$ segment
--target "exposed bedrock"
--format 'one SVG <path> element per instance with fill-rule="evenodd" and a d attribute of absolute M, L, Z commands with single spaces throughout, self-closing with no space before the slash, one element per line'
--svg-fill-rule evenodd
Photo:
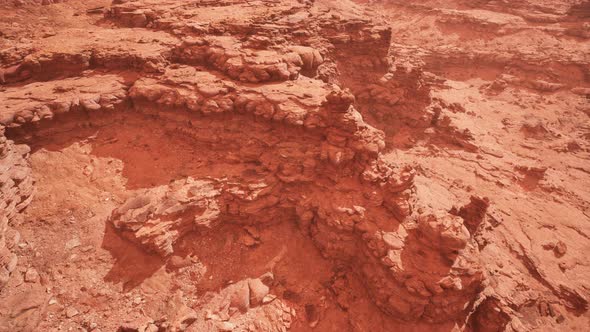
<path fill-rule="evenodd" d="M 233 37 L 229 36 L 222 37 L 188 38 L 174 51 L 177 61 L 189 64 L 209 66 L 223 72 L 230 78 L 244 82 L 257 83 L 271 81 L 282 81 L 296 78 L 302 70 L 313 72 L 324 62 L 320 52 L 308 46 L 289 46 L 282 49 L 270 50 L 257 50 L 245 51 L 245 47 Z"/>
<path fill-rule="evenodd" d="M 0 331 L 29 331 L 67 329 L 135 331 L 398 331 L 537 331 L 580 330 L 588 321 L 588 296 L 588 193 L 589 91 L 587 1 L 445 1 L 227 0 L 185 1 L 172 0 L 0 1 L 0 11 L 10 22 L 0 22 Z"/>
<path fill-rule="evenodd" d="M 15 145 L 13 141 L 7 140 L 4 134 L 5 130 L 4 126 L 0 125 L 0 290 L 6 283 L 10 275 L 15 269 L 18 261 L 17 256 L 12 252 L 19 241 L 20 234 L 9 226 L 12 220 L 19 218 L 21 210 L 25 209 L 32 199 L 34 191 L 34 184 L 31 170 L 27 158 L 30 151 L 29 147 L 25 145 Z"/>
<path fill-rule="evenodd" d="M 410 168 L 398 167 L 381 161 L 376 153 L 383 148 L 383 135 L 365 124 L 351 105 L 354 98 L 345 91 L 327 90 L 316 82 L 309 81 L 308 104 L 292 104 L 289 86 L 274 86 L 272 90 L 258 89 L 245 90 L 230 83 L 205 85 L 207 74 L 195 73 L 193 69 L 180 67 L 169 71 L 161 82 L 139 80 L 129 91 L 135 107 L 166 120 L 166 126 L 195 140 L 209 142 L 213 147 L 222 145 L 236 150 L 236 161 L 261 165 L 262 171 L 252 175 L 252 181 L 218 178 L 188 179 L 166 186 L 145 190 L 113 212 L 111 222 L 129 238 L 149 250 L 164 256 L 173 255 L 175 242 L 188 232 L 211 227 L 226 222 L 258 226 L 287 219 L 296 220 L 304 233 L 308 233 L 326 257 L 352 265 L 363 277 L 377 304 L 393 315 L 408 320 L 424 319 L 433 323 L 457 318 L 466 313 L 481 286 L 483 275 L 477 261 L 477 249 L 469 245 L 470 238 L 461 218 L 442 212 L 435 214 L 417 213 L 413 200 L 413 172 Z M 228 114 L 238 116 L 254 115 L 264 121 L 279 121 L 288 126 L 283 129 L 259 129 L 257 141 L 238 139 L 249 136 L 238 132 L 252 132 L 244 121 L 238 129 L 225 119 L 223 129 L 210 131 L 217 123 L 216 117 L 227 118 Z M 212 116 L 206 128 L 202 123 L 201 114 Z M 175 81 L 195 88 L 178 88 Z M 199 84 L 203 84 L 213 91 L 200 91 Z M 178 109 L 174 112 L 161 112 L 168 108 Z M 302 80 L 299 89 L 307 84 Z M 194 78 L 195 84 L 187 85 Z"/>
<path fill-rule="evenodd" d="M 297 223 L 304 234 L 308 233 L 326 258 L 350 266 L 359 275 L 379 307 L 399 319 L 438 322 L 459 319 L 467 313 L 484 279 L 477 260 L 477 252 L 461 219 L 443 211 L 418 211 L 413 190 L 414 171 L 408 167 L 394 165 L 379 159 L 379 152 L 384 148 L 383 133 L 366 124 L 353 106 L 354 98 L 349 92 L 319 81 L 303 78 L 297 80 L 297 90 L 289 81 L 268 87 L 249 87 L 218 79 L 209 73 L 182 66 L 171 66 L 160 79 L 141 78 L 127 91 L 116 76 L 95 76 L 93 80 L 104 80 L 98 90 L 67 90 L 68 79 L 62 81 L 67 94 L 57 93 L 55 97 L 20 106 L 14 113 L 5 114 L 3 123 L 10 127 L 13 135 L 30 140 L 51 130 L 51 123 L 75 114 L 87 114 L 95 119 L 104 111 L 106 117 L 134 111 L 162 122 L 166 129 L 215 150 L 226 149 L 225 160 L 209 160 L 214 165 L 218 162 L 257 166 L 246 173 L 237 172 L 225 177 L 209 176 L 179 180 L 169 185 L 141 190 L 112 213 L 110 221 L 119 233 L 145 250 L 167 258 L 173 255 L 175 245 L 185 234 L 215 228 L 224 223 L 258 226 L 291 220 Z M 46 89 L 43 82 L 30 87 L 29 95 Z M 125 110 L 129 97 L 134 109 Z"/>

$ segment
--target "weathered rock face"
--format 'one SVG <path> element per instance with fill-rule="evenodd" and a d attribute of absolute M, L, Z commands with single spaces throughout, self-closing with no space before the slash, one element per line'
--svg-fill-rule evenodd
<path fill-rule="evenodd" d="M 438 278 L 406 281 L 414 272 L 412 267 L 392 267 L 394 253 L 388 249 L 387 238 L 380 235 L 379 224 L 394 223 L 413 218 L 413 171 L 409 168 L 398 168 L 377 158 L 384 146 L 383 133 L 365 124 L 352 105 L 355 99 L 350 93 L 313 80 L 299 82 L 298 91 L 288 84 L 276 85 L 269 89 L 262 87 L 244 88 L 231 82 L 214 79 L 210 73 L 196 71 L 190 67 L 173 67 L 158 80 L 141 78 L 128 91 L 136 111 L 165 121 L 167 129 L 182 134 L 190 140 L 208 143 L 212 149 L 225 149 L 233 154 L 233 163 L 243 162 L 259 164 L 263 167 L 253 174 L 256 181 L 245 182 L 241 177 L 189 179 L 139 192 L 112 212 L 110 221 L 118 232 L 147 251 L 165 257 L 173 256 L 175 244 L 187 234 L 228 222 L 259 226 L 295 217 L 302 228 L 307 231 L 325 256 L 336 261 L 347 261 L 366 278 L 365 286 L 376 297 L 376 304 L 393 315 L 409 320 L 423 319 L 432 322 L 441 321 L 439 312 L 444 311 L 448 315 L 459 315 L 467 309 L 483 279 L 474 271 L 465 286 L 447 287 L 448 291 L 437 286 Z M 68 116 L 78 112 L 117 112 L 125 102 L 118 92 L 121 88 L 114 77 L 102 77 L 104 90 L 88 97 L 72 94 L 79 105 L 59 95 L 40 105 L 36 103 L 17 114 L 7 112 L 5 123 L 20 131 L 41 120 L 41 129 L 56 116 Z M 457 254 L 466 244 L 467 240 L 447 230 L 446 226 L 420 231 L 432 238 L 443 238 L 432 248 L 433 256 L 442 255 L 440 259 L 433 258 L 432 265 L 451 269 Z M 439 288 L 438 297 L 447 298 L 453 293 L 456 306 L 449 306 L 447 301 L 425 306 L 432 294 L 424 287 Z M 416 253 L 398 248 L 406 260 Z M 45 90 L 44 85 L 31 86 L 32 94 Z M 252 126 L 247 124 L 254 116 L 264 124 Z M 341 189 L 337 183 L 344 178 L 351 179 Z M 46 109 L 49 116 L 39 117 L 38 109 Z M 232 124 L 231 117 L 237 117 L 242 123 L 238 126 Z M 308 98 L 306 103 L 295 102 L 298 96 Z M 63 112 L 54 110 L 61 104 L 67 104 Z M 255 133 L 256 141 L 243 139 Z M 474 269 L 478 269 L 477 261 L 469 261 Z M 97 108 L 88 107 L 93 101 Z M 463 272 L 457 271 L 459 281 Z M 460 239 L 453 243 L 453 235 Z M 349 238 L 351 242 L 336 239 Z M 210 160 L 217 164 L 223 160 Z"/>
<path fill-rule="evenodd" d="M 0 113 L 0 124 L 11 126 L 31 125 L 44 120 L 51 120 L 54 116 L 63 115 L 70 112 L 116 111 L 125 107 L 126 91 L 121 77 L 114 75 L 103 75 L 90 78 L 74 78 L 61 80 L 58 85 L 39 83 L 30 84 L 22 88 L 7 88 L 3 93 L 3 97 L 13 101 L 6 104 Z"/>
<path fill-rule="evenodd" d="M 458 209 L 454 207 L 449 213 L 454 214 L 462 218 L 465 226 L 469 231 L 472 234 L 476 233 L 478 228 L 484 221 L 486 214 L 487 210 L 490 205 L 489 199 L 485 197 L 470 196 L 470 203 Z"/>
<path fill-rule="evenodd" d="M 0 125 L 0 289 L 6 284 L 11 273 L 15 270 L 17 263 L 17 256 L 12 252 L 19 241 L 20 236 L 18 232 L 9 227 L 10 222 L 19 217 L 19 213 L 27 207 L 33 197 L 34 189 L 34 184 L 31 170 L 27 159 L 30 151 L 29 147 L 25 145 L 16 145 L 4 136 L 5 128 Z"/>
<path fill-rule="evenodd" d="M 549 326 L 554 330 L 578 330 L 588 322 L 588 261 L 582 253 L 588 252 L 588 166 L 588 70 L 586 4 L 579 1 L 506 2 L 502 1 L 370 1 L 297 0 L 159 1 L 0 1 L 0 13 L 15 22 L 0 27 L 0 331 L 70 329 L 136 331 L 171 331 L 402 330 L 533 331 Z"/>
<path fill-rule="evenodd" d="M 214 182 L 194 181 L 190 178 L 183 184 L 178 183 L 167 188 L 163 187 L 150 190 L 128 200 L 120 207 L 113 211 L 112 220 L 114 226 L 122 232 L 122 234 L 138 242 L 147 249 L 164 256 L 170 255 L 174 252 L 173 245 L 181 236 L 200 227 L 211 227 L 216 222 L 220 214 L 219 207 L 216 197 L 220 195 L 220 191 L 215 189 Z"/>
<path fill-rule="evenodd" d="M 349 205 L 337 194 L 331 194 L 330 202 L 323 203 L 319 198 L 319 186 L 298 184 L 296 189 L 293 182 L 282 183 L 277 177 L 273 182 L 247 186 L 240 186 L 220 179 L 199 181 L 190 179 L 142 192 L 126 201 L 122 206 L 114 210 L 110 220 L 116 229 L 145 249 L 166 257 L 174 254 L 174 245 L 187 233 L 215 227 L 224 222 L 244 224 L 263 227 L 270 215 L 273 219 L 288 215 L 288 210 L 296 209 L 300 225 L 312 234 L 313 239 L 327 257 L 337 260 L 348 261 L 363 272 L 366 287 L 374 293 L 379 305 L 394 315 L 409 320 L 420 318 L 432 322 L 444 321 L 446 317 L 464 312 L 481 289 L 483 275 L 477 257 L 477 248 L 467 247 L 470 237 L 462 219 L 445 213 L 420 217 L 416 228 L 405 229 L 402 225 L 397 232 L 376 231 L 377 223 L 386 222 L 374 220 L 375 214 L 381 205 L 362 197 L 353 198 L 348 204 L 354 202 L 359 205 Z M 350 239 L 340 243 L 335 237 Z M 367 210 L 362 207 L 372 205 L 372 209 Z"/>
<path fill-rule="evenodd" d="M 223 72 L 230 78 L 244 82 L 257 83 L 271 81 L 282 81 L 296 78 L 302 70 L 313 72 L 323 61 L 321 54 L 313 48 L 304 46 L 290 46 L 280 50 L 260 50 L 244 51 L 249 44 L 244 45 L 233 37 L 210 37 L 198 39 L 185 39 L 176 51 L 175 58 L 180 62 L 197 65 L 204 65 L 212 67 Z M 254 44 L 250 47 L 257 48 Z"/>
<path fill-rule="evenodd" d="M 174 254 L 174 245 L 189 232 L 226 223 L 236 223 L 262 227 L 266 224 L 292 218 L 293 209 L 300 227 L 309 234 L 325 256 L 337 261 L 344 261 L 363 273 L 366 288 L 374 294 L 377 304 L 395 316 L 410 320 L 422 319 L 431 322 L 438 322 L 465 312 L 481 287 L 483 276 L 477 260 L 475 247 L 464 250 L 470 238 L 461 218 L 444 212 L 419 218 L 412 208 L 414 170 L 397 167 L 376 158 L 384 145 L 382 133 L 366 125 L 352 106 L 354 98 L 349 92 L 337 90 L 329 92 L 328 85 L 299 81 L 299 90 L 309 85 L 308 104 L 291 104 L 292 96 L 298 96 L 286 85 L 274 85 L 271 91 L 261 88 L 242 89 L 234 83 L 214 80 L 210 74 L 196 72 L 187 66 L 167 71 L 162 81 L 140 80 L 129 90 L 134 105 L 142 111 L 165 119 L 168 127 L 197 141 L 206 141 L 214 149 L 221 145 L 228 151 L 236 151 L 239 160 L 262 165 L 262 170 L 252 174 L 254 182 L 236 182 L 236 177 L 182 181 L 141 192 L 113 212 L 111 220 L 115 228 L 144 248 L 166 257 Z M 270 124 L 263 132 L 269 131 L 270 135 L 258 144 L 243 140 L 251 130 L 244 121 L 239 128 L 232 125 L 228 118 L 237 116 L 244 120 L 253 115 Z M 395 224 L 418 217 L 418 228 L 399 226 L 404 236 L 389 232 L 385 237 L 380 225 Z M 419 276 L 424 270 L 421 266 L 441 271 L 426 278 Z M 431 253 L 428 261 L 419 258 L 424 249 Z M 399 236 L 398 243 L 389 243 L 394 236 Z M 217 123 L 220 116 L 224 119 L 219 130 Z M 343 178 L 349 178 L 344 186 L 339 184 Z M 419 235 L 407 237 L 409 231 Z M 224 161 L 210 160 L 214 165 Z M 208 125 L 201 123 L 209 116 Z"/>

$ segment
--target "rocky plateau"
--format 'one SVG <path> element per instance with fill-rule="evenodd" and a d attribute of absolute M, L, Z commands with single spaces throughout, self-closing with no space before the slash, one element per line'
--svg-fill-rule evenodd
<path fill-rule="evenodd" d="M 192 0 L 0 0 L 0 332 L 24 331 L 145 332 L 454 331 L 590 331 L 590 2 L 583 0 Z"/>

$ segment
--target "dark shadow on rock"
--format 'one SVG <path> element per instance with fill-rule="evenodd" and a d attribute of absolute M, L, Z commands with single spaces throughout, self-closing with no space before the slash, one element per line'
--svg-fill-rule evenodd
<path fill-rule="evenodd" d="M 453 278 L 452 267 L 459 254 L 458 250 L 444 253 L 444 249 L 431 247 L 431 240 L 427 238 L 418 230 L 409 230 L 404 247 L 400 255 L 403 271 L 399 274 L 407 278 L 402 287 L 402 295 L 411 308 L 410 313 L 422 317 L 420 320 L 438 323 L 448 321 L 451 314 L 457 325 L 462 327 L 469 312 L 470 307 L 469 302 L 475 300 L 475 294 L 471 295 L 471 290 L 455 289 L 452 281 L 441 288 L 441 281 L 446 279 L 450 280 Z M 461 281 L 461 277 L 455 277 Z"/>
<path fill-rule="evenodd" d="M 107 221 L 105 224 L 105 231 L 103 241 L 101 247 L 110 252 L 115 260 L 114 264 L 110 270 L 104 278 L 104 282 L 123 283 L 123 291 L 127 292 L 138 286 L 145 280 L 151 276 L 165 264 L 165 260 L 158 256 L 149 254 L 140 249 L 134 244 L 119 236 L 111 224 Z"/>

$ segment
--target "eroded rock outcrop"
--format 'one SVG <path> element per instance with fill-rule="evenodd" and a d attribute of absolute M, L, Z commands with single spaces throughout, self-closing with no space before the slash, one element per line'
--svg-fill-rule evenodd
<path fill-rule="evenodd" d="M 196 65 L 207 65 L 223 72 L 230 78 L 244 82 L 255 83 L 274 81 L 282 81 L 296 78 L 302 70 L 314 72 L 323 61 L 321 54 L 313 48 L 304 46 L 290 46 L 275 50 L 271 49 L 249 50 L 233 37 L 213 37 L 185 39 L 175 52 L 175 57 L 181 62 Z"/>
<path fill-rule="evenodd" d="M 188 179 L 183 183 L 178 183 L 169 187 L 156 188 L 128 200 L 120 207 L 113 211 L 112 220 L 114 226 L 121 231 L 123 235 L 139 243 L 148 250 L 164 256 L 170 255 L 174 252 L 173 245 L 176 240 L 190 231 L 194 231 L 200 227 L 212 227 L 219 217 L 220 207 L 215 197 L 220 196 L 220 191 L 216 190 L 213 182 L 199 181 Z"/>
<path fill-rule="evenodd" d="M 187 64 L 211 67 L 227 75 L 227 79 L 209 71 L 187 65 L 158 66 L 163 75 L 140 78 L 127 90 L 123 81 L 115 75 L 97 75 L 84 79 L 63 79 L 57 88 L 45 83 L 28 84 L 25 91 L 9 88 L 9 99 L 20 100 L 20 94 L 44 96 L 33 102 L 12 102 L 3 113 L 3 123 L 9 127 L 36 126 L 42 128 L 59 114 L 96 113 L 125 109 L 128 96 L 134 111 L 162 121 L 170 132 L 185 135 L 188 140 L 207 144 L 212 149 L 224 148 L 236 154 L 208 162 L 252 163 L 260 166 L 247 182 L 239 176 L 191 178 L 140 191 L 111 213 L 110 220 L 117 232 L 149 252 L 168 258 L 175 253 L 175 247 L 186 234 L 216 228 L 225 223 L 236 223 L 260 227 L 281 220 L 295 219 L 304 233 L 308 233 L 325 258 L 350 265 L 362 277 L 364 285 L 380 308 L 392 315 L 410 321 L 440 322 L 462 316 L 470 307 L 483 279 L 468 235 L 458 218 L 446 213 L 423 215 L 416 210 L 413 182 L 415 172 L 409 167 L 397 166 L 378 157 L 385 145 L 383 132 L 368 125 L 354 107 L 356 99 L 352 92 L 299 74 L 313 73 L 324 60 L 320 52 L 312 47 L 292 45 L 257 51 L 247 51 L 243 48 L 254 41 L 241 44 L 233 36 L 186 39 L 174 52 L 174 58 Z M 346 34 L 360 26 L 358 42 L 385 40 L 389 34 L 364 29 L 362 20 L 336 28 L 325 25 L 335 43 L 341 43 Z M 424 274 L 422 252 L 427 252 L 428 268 L 437 272 Z M 273 81 L 277 83 L 252 86 L 240 82 L 257 83 Z M 398 232 L 388 231 L 397 224 Z M 93 60 L 100 68 L 107 65 Z"/>
<path fill-rule="evenodd" d="M 27 159 L 30 151 L 29 147 L 25 145 L 15 145 L 13 141 L 7 140 L 4 135 L 5 131 L 4 126 L 0 125 L 0 290 L 6 283 L 10 275 L 15 269 L 17 265 L 17 256 L 12 252 L 19 242 L 20 237 L 19 233 L 10 227 L 10 222 L 19 217 L 19 213 L 29 204 L 33 197 L 34 189 L 34 183 L 32 173 Z"/>
<path fill-rule="evenodd" d="M 233 83 L 216 80 L 207 73 L 199 73 L 186 66 L 168 70 L 162 81 L 141 80 L 129 91 L 135 106 L 142 111 L 167 119 L 167 126 L 196 140 L 205 140 L 214 147 L 218 144 L 235 147 L 245 154 L 242 159 L 265 166 L 255 175 L 258 181 L 248 185 L 238 185 L 233 178 L 202 179 L 183 181 L 141 193 L 113 212 L 111 221 L 115 227 L 146 249 L 169 257 L 174 251 L 174 245 L 183 235 L 206 225 L 210 227 L 224 223 L 237 223 L 263 227 L 265 223 L 287 218 L 294 209 L 300 226 L 309 233 L 324 255 L 330 259 L 349 262 L 362 272 L 366 287 L 374 294 L 376 303 L 393 315 L 409 320 L 424 319 L 436 323 L 465 312 L 480 289 L 484 277 L 476 258 L 477 249 L 467 245 L 471 238 L 461 218 L 445 213 L 420 217 L 414 209 L 413 179 L 415 172 L 409 167 L 396 167 L 376 157 L 384 145 L 382 133 L 365 124 L 352 105 L 355 99 L 349 91 L 329 90 L 326 85 L 311 81 L 299 81 L 299 89 L 309 84 L 308 104 L 292 104 L 292 96 L 296 96 L 285 83 L 273 86 L 273 90 L 241 87 Z M 235 141 L 234 131 L 244 130 L 231 126 L 226 120 L 222 130 L 217 130 L 213 140 L 199 123 L 202 117 L 258 117 L 265 122 L 285 124 L 281 134 L 270 128 L 272 135 L 284 138 L 279 141 L 269 140 L 258 149 L 256 144 Z M 389 223 L 400 224 L 401 235 L 382 235 L 381 227 Z M 292 133 L 301 131 L 322 132 L 326 135 L 302 135 L 295 151 Z M 431 252 L 426 266 L 420 253 L 426 251 Z M 171 108 L 168 112 L 154 108 L 153 103 Z M 426 277 L 419 276 L 431 269 L 439 271 Z M 202 91 L 201 85 L 207 86 L 210 90 Z M 345 177 L 351 180 L 338 184 Z M 416 220 L 417 228 L 409 221 Z M 188 126 L 185 119 L 191 119 Z"/>
<path fill-rule="evenodd" d="M 0 330 L 28 326 L 42 330 L 64 325 L 96 331 L 97 319 L 120 331 L 284 331 L 288 329 L 435 330 L 530 331 L 542 327 L 574 329 L 588 321 L 588 264 L 580 254 L 588 250 L 588 229 L 578 221 L 588 218 L 586 180 L 587 134 L 588 56 L 581 50 L 588 40 L 588 25 L 582 22 L 587 5 L 562 2 L 455 1 L 444 4 L 437 2 L 364 1 L 300 0 L 276 1 L 212 0 L 196 2 L 141 0 L 116 0 L 108 7 L 102 2 L 16 1 L 0 5 L 13 24 L 0 23 L 0 286 L 11 282 L 0 295 Z M 44 182 L 42 200 L 25 211 L 34 193 L 32 169 Z M 18 246 L 20 234 L 14 228 L 26 231 L 33 240 Z M 49 165 L 68 181 L 45 174 Z M 73 294 L 52 287 L 69 284 Z M 26 23 L 17 16 L 40 16 Z M 29 4 L 52 5 L 45 11 Z M 113 308 L 93 310 L 105 302 Z M 27 258 L 18 264 L 15 251 Z M 45 14 L 58 24 L 47 25 Z"/>
<path fill-rule="evenodd" d="M 125 106 L 126 92 L 122 77 L 115 75 L 97 75 L 86 78 L 72 78 L 46 83 L 33 83 L 17 88 L 7 88 L 3 93 L 2 99 L 7 102 L 0 112 L 0 124 L 10 127 L 16 127 L 28 124 L 28 125 L 51 119 L 55 116 L 63 116 L 71 112 L 75 113 L 80 111 L 89 112 L 122 110 Z"/>

